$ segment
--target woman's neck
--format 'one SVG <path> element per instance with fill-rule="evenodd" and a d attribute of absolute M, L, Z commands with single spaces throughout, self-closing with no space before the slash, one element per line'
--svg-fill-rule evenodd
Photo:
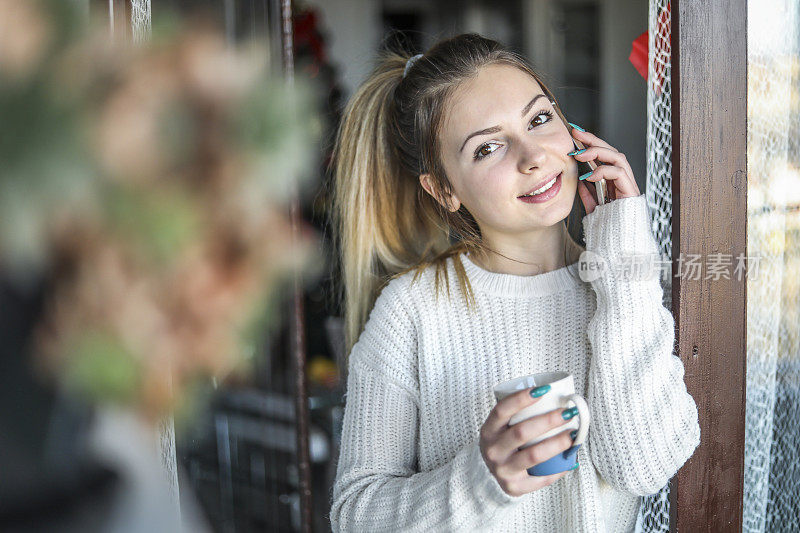
<path fill-rule="evenodd" d="M 480 250 L 470 253 L 470 258 L 475 264 L 488 271 L 492 272 L 519 275 L 524 276 L 541 274 L 555 270 L 576 262 L 584 249 L 574 241 L 567 231 L 563 221 L 555 226 L 552 231 L 543 234 L 539 243 L 532 247 L 488 245 L 494 251 Z M 564 259 L 566 246 L 566 261 Z"/>

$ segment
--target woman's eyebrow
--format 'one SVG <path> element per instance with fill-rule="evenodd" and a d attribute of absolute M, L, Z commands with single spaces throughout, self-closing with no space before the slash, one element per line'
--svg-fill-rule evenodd
<path fill-rule="evenodd" d="M 480 135 L 484 135 L 501 131 L 501 128 L 498 126 L 495 126 L 474 132 L 467 136 L 459 151 L 462 152 L 465 145 L 472 137 Z M 543 93 L 538 93 L 523 109 L 520 116 L 524 117 L 528 113 L 538 99 L 547 96 Z"/>

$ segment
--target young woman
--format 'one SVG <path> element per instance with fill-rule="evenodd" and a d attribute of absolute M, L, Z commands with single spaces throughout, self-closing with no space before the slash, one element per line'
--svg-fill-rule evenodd
<path fill-rule="evenodd" d="M 630 257 L 659 253 L 649 225 L 648 208 L 624 155 L 594 134 L 566 126 L 554 97 L 527 62 L 498 43 L 475 34 L 464 34 L 441 42 L 416 57 L 384 51 L 376 69 L 350 100 L 336 141 L 334 203 L 344 279 L 348 372 L 345 415 L 330 517 L 334 531 L 629 531 L 634 527 L 640 496 L 658 492 L 692 454 L 700 439 L 696 405 L 683 384 L 683 365 L 673 353 L 674 319 L 664 306 L 659 278 L 607 274 L 585 283 L 577 273 L 583 248 L 570 236 L 565 221 L 579 197 L 586 214 L 582 219 L 586 248 L 613 266 Z M 569 429 L 521 450 L 526 442 L 565 423 L 571 409 L 559 409 L 508 427 L 510 416 L 542 397 L 546 390 L 523 390 L 496 403 L 492 386 L 512 378 L 547 371 L 567 371 L 574 376 L 576 391 L 587 399 L 592 414 L 588 439 L 578 450 L 579 469 L 543 477 L 530 476 L 525 470 L 572 447 Z M 598 206 L 589 185 L 578 177 L 578 162 L 603 162 L 585 181 L 607 180 L 609 202 Z M 575 155 L 573 139 L 580 140 L 588 149 Z"/>

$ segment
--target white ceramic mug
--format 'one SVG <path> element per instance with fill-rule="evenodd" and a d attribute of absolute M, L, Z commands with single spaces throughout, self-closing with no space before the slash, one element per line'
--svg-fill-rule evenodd
<path fill-rule="evenodd" d="M 578 429 L 572 448 L 546 461 L 527 469 L 530 475 L 548 475 L 568 470 L 576 464 L 577 450 L 585 440 L 588 433 L 590 418 L 588 405 L 582 396 L 575 393 L 573 376 L 565 372 L 550 372 L 519 377 L 496 385 L 493 389 L 495 396 L 498 401 L 520 390 L 549 384 L 551 389 L 536 402 L 514 414 L 509 421 L 510 426 L 532 417 L 557 409 L 570 407 L 570 402 L 576 406 L 579 414 L 563 424 L 546 432 L 523 445 L 520 449 L 526 448 L 567 429 Z"/>

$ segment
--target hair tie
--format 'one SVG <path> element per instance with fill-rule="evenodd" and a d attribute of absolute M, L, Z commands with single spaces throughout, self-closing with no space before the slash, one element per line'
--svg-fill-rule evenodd
<path fill-rule="evenodd" d="M 405 78 L 408 72 L 411 67 L 417 60 L 423 56 L 423 54 L 418 54 L 413 56 L 407 60 L 403 75 L 403 78 Z"/>

